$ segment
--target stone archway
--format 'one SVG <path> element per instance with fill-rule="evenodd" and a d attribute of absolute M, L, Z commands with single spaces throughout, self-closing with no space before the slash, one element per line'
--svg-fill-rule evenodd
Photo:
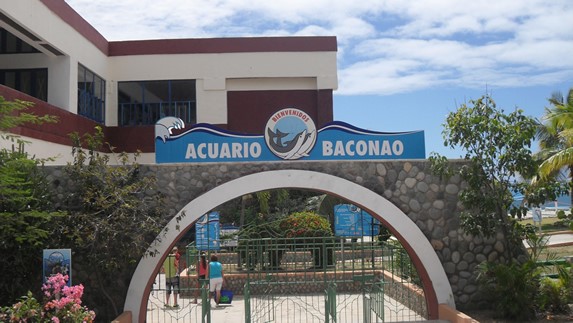
<path fill-rule="evenodd" d="M 388 227 L 406 249 L 419 272 L 426 294 L 430 318 L 437 319 L 438 304 L 446 304 L 455 309 L 453 293 L 446 274 L 436 253 L 420 229 L 398 208 L 383 197 L 360 185 L 335 176 L 312 171 L 298 170 L 276 170 L 247 175 L 220 185 L 193 200 L 183 207 L 173 219 L 167 224 L 165 236 L 161 235 L 160 241 L 155 247 L 160 254 L 165 255 L 185 232 L 199 217 L 225 202 L 251 192 L 282 188 L 295 188 L 315 190 L 342 197 L 362 207 Z M 132 312 L 134 320 L 139 322 L 141 317 L 145 317 L 147 300 L 155 275 L 163 261 L 164 257 L 147 257 L 141 259 L 131 280 L 123 310 Z"/>

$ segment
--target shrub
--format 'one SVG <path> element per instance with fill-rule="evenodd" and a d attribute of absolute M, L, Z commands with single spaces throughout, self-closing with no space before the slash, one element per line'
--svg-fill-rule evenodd
<path fill-rule="evenodd" d="M 334 265 L 334 254 L 331 246 L 335 241 L 332 239 L 325 239 L 322 237 L 334 237 L 332 229 L 329 221 L 322 216 L 313 212 L 298 212 L 290 215 L 281 222 L 280 227 L 283 231 L 286 238 L 308 238 L 306 239 L 297 239 L 295 244 L 310 247 L 314 263 L 314 268 L 325 268 Z"/>
<path fill-rule="evenodd" d="M 328 220 L 320 215 L 312 212 L 298 212 L 292 214 L 287 217 L 280 223 L 280 227 L 283 231 L 286 238 L 313 237 L 328 237 L 333 236 L 332 228 Z"/>
<path fill-rule="evenodd" d="M 529 320 L 534 318 L 537 312 L 560 314 L 568 311 L 568 305 L 573 299 L 573 289 L 572 268 L 567 265 L 554 265 L 550 260 L 556 260 L 555 255 L 550 253 L 546 255 L 547 259 L 540 263 L 541 258 L 547 246 L 547 240 L 543 235 L 539 236 L 531 232 L 526 237 L 530 248 L 529 259 L 523 263 L 516 261 L 506 264 L 484 262 L 478 266 L 478 281 L 485 290 L 491 302 L 502 318 L 517 320 Z M 558 273 L 558 279 L 542 278 L 545 266 L 556 266 Z"/>
<path fill-rule="evenodd" d="M 311 251 L 314 261 L 314 268 L 323 268 L 334 264 L 334 254 L 332 248 L 329 246 L 334 244 L 334 237 L 330 223 L 326 218 L 318 214 L 311 212 L 298 212 L 290 215 L 283 219 L 271 222 L 267 222 L 242 229 L 239 233 L 239 247 L 241 259 L 248 268 L 252 268 L 256 267 L 257 263 L 263 259 L 268 259 L 268 263 L 269 268 L 279 270 L 283 256 L 287 250 L 292 250 L 296 248 L 301 247 Z M 274 245 L 265 245 L 260 248 L 250 249 L 245 245 L 245 240 L 259 240 L 265 238 L 272 238 Z"/>
<path fill-rule="evenodd" d="M 522 264 L 517 262 L 508 263 L 510 264 L 484 262 L 478 266 L 478 282 L 483 286 L 488 297 L 491 302 L 495 306 L 495 310 L 504 318 L 516 320 L 529 320 L 534 318 L 536 306 L 535 297 L 539 288 L 540 271 L 536 269 L 535 262 L 529 261 Z"/>
<path fill-rule="evenodd" d="M 52 323 L 67 322 L 71 323 L 80 322 L 93 322 L 95 318 L 95 313 L 84 306 L 81 306 L 82 301 L 83 289 L 83 285 L 67 286 L 68 275 L 57 274 L 48 278 L 47 282 L 43 285 L 42 290 L 44 298 L 44 302 L 42 306 L 33 296 L 31 292 L 28 292 L 27 296 L 23 296 L 20 301 L 10 307 L 5 307 L 0 310 L 0 321 L 4 322 L 8 321 L 13 322 L 54 322 Z"/>
<path fill-rule="evenodd" d="M 568 296 L 568 290 L 567 286 L 564 286 L 562 280 L 556 280 L 549 278 L 544 278 L 541 283 L 538 299 L 539 307 L 540 310 L 556 314 L 565 313 L 569 312 L 568 303 L 570 299 Z"/>

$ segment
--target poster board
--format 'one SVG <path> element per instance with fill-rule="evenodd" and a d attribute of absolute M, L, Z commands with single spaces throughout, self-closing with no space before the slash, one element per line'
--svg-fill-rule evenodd
<path fill-rule="evenodd" d="M 334 206 L 335 230 L 335 235 L 341 237 L 358 237 L 378 235 L 380 231 L 380 222 L 372 217 L 370 214 L 356 206 L 351 204 L 339 204 Z"/>
<path fill-rule="evenodd" d="M 220 214 L 216 211 L 212 211 L 200 217 L 196 224 L 196 248 L 201 251 L 216 250 L 216 251 L 220 250 Z"/>
<path fill-rule="evenodd" d="M 50 276 L 60 273 L 63 275 L 68 275 L 69 278 L 67 282 L 67 286 L 72 286 L 72 268 L 71 253 L 71 249 L 43 249 L 43 282 L 45 283 Z"/>

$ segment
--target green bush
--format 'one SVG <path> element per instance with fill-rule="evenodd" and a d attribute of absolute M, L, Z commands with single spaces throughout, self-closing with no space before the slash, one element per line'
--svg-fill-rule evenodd
<path fill-rule="evenodd" d="M 536 296 L 539 289 L 540 281 L 540 272 L 533 261 L 528 261 L 522 264 L 515 262 L 508 264 L 484 262 L 478 266 L 478 281 L 483 288 L 492 304 L 494 304 L 496 312 L 503 318 L 523 321 L 533 319 L 536 312 Z"/>
<path fill-rule="evenodd" d="M 547 247 L 547 240 L 544 235 L 539 236 L 531 232 L 527 236 L 527 242 L 531 246 L 528 260 L 524 262 L 513 261 L 509 264 L 484 262 L 477 267 L 477 280 L 484 289 L 491 303 L 502 318 L 523 321 L 534 319 L 537 312 L 559 314 L 566 313 L 569 309 L 568 304 L 573 301 L 573 270 L 570 265 L 555 264 L 550 260 L 557 260 L 555 256 L 550 253 L 544 256 L 544 251 Z M 558 279 L 543 278 L 542 275 L 547 266 L 556 267 L 558 274 Z"/>
<path fill-rule="evenodd" d="M 282 219 L 271 222 L 266 222 L 244 228 L 239 233 L 239 249 L 242 261 L 249 268 L 253 269 L 262 261 L 268 260 L 268 265 L 270 269 L 279 270 L 283 255 L 286 253 L 287 249 L 291 250 L 298 247 L 304 247 L 311 251 L 314 261 L 314 267 L 321 268 L 334 264 L 334 254 L 332 248 L 325 246 L 325 244 L 334 243 L 334 238 L 324 239 L 324 237 L 334 237 L 330 223 L 326 218 L 318 214 L 311 212 L 296 212 Z M 275 245 L 265 245 L 260 248 L 252 248 L 248 250 L 245 241 L 250 240 L 259 240 L 265 238 L 269 238 L 273 239 Z"/>
<path fill-rule="evenodd" d="M 330 223 L 327 219 L 320 215 L 313 212 L 298 212 L 290 215 L 280 222 L 280 228 L 284 233 L 284 237 L 288 238 L 311 237 L 328 237 L 333 236 L 333 234 Z"/>
<path fill-rule="evenodd" d="M 548 312 L 556 314 L 567 313 L 569 309 L 568 306 L 568 302 L 570 301 L 568 289 L 568 286 L 564 285 L 562 280 L 553 279 L 549 278 L 544 278 L 541 282 L 538 299 L 539 308 L 541 311 Z"/>
<path fill-rule="evenodd" d="M 392 273 L 401 277 L 405 279 L 408 279 L 416 285 L 421 286 L 421 280 L 416 269 L 404 247 L 402 246 L 400 242 L 395 240 L 384 242 L 384 245 L 391 250 L 391 254 L 393 255 L 393 260 Z"/>
<path fill-rule="evenodd" d="M 285 238 L 308 238 L 306 239 L 297 239 L 295 244 L 307 247 L 312 246 L 311 251 L 315 268 L 323 268 L 334 265 L 334 256 L 332 248 L 326 246 L 329 241 L 322 237 L 334 237 L 332 229 L 329 221 L 324 217 L 313 212 L 298 212 L 290 215 L 281 222 L 280 227 L 283 232 Z M 334 240 L 329 242 L 334 243 Z"/>

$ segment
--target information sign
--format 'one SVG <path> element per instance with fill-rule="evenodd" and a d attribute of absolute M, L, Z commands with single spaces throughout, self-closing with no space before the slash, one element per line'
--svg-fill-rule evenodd
<path fill-rule="evenodd" d="M 335 228 L 335 235 L 343 237 L 358 237 L 379 235 L 380 230 L 380 222 L 372 217 L 370 214 L 354 205 L 350 204 L 339 204 L 334 206 Z"/>
<path fill-rule="evenodd" d="M 209 213 L 202 216 L 197 222 L 195 226 L 196 228 L 196 248 L 201 251 L 214 250 L 220 250 L 220 228 L 219 221 L 220 217 L 219 212 L 214 211 Z"/>
<path fill-rule="evenodd" d="M 72 276 L 71 249 L 43 249 L 43 279 L 45 283 L 50 276 L 57 274 L 67 275 L 68 277 L 67 285 L 71 287 L 72 281 Z"/>

